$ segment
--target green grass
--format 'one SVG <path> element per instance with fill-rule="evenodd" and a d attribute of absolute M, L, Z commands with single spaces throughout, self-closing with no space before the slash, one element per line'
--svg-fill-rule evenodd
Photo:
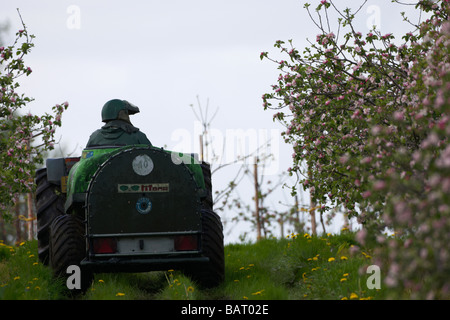
<path fill-rule="evenodd" d="M 365 268 L 372 264 L 371 250 L 357 248 L 353 233 L 344 233 L 340 235 L 330 235 L 322 237 L 311 237 L 307 235 L 291 235 L 286 239 L 278 239 L 262 240 L 256 243 L 238 244 L 230 244 L 225 247 L 225 282 L 216 288 L 207 290 L 199 288 L 192 280 L 177 271 L 167 271 L 131 274 L 96 274 L 92 285 L 85 294 L 76 298 L 86 300 L 220 300 L 224 299 L 241 300 L 264 300 L 343 299 L 383 299 L 384 290 L 368 289 L 366 283 L 368 276 L 365 272 Z M 31 241 L 17 247 L 12 247 L 0 244 L 0 299 L 22 300 L 27 299 L 44 299 L 48 300 L 69 299 L 64 294 L 64 283 L 53 278 L 50 269 L 37 262 L 37 241 Z"/>
<path fill-rule="evenodd" d="M 37 241 L 22 242 L 20 246 L 8 246 L 0 242 L 0 300 L 50 300 L 63 298 L 62 293 L 64 289 L 62 281 L 58 279 L 53 278 L 49 269 L 38 262 L 37 251 Z"/>

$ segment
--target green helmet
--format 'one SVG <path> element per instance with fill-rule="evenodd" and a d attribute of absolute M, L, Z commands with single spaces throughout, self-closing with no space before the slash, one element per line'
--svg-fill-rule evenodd
<path fill-rule="evenodd" d="M 129 115 L 135 114 L 140 112 L 138 107 L 137 107 L 125 100 L 115 99 L 114 99 L 105 103 L 105 104 L 102 109 L 101 115 L 102 117 L 102 121 L 105 122 L 112 120 L 118 119 L 119 113 L 122 110 L 127 110 Z"/>

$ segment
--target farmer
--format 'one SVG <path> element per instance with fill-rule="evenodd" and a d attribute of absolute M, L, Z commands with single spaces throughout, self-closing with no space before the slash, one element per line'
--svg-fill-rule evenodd
<path fill-rule="evenodd" d="M 102 121 L 106 123 L 104 126 L 92 133 L 87 144 L 87 147 L 105 146 L 120 146 L 136 144 L 141 144 L 152 145 L 145 134 L 131 124 L 129 116 L 140 112 L 139 108 L 124 100 L 114 99 L 105 103 L 101 111 Z"/>

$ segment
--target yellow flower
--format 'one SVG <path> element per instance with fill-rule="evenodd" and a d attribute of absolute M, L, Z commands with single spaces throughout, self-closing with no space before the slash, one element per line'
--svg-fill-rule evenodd
<path fill-rule="evenodd" d="M 239 280 L 237 279 L 235 279 L 234 282 L 239 282 Z"/>
<path fill-rule="evenodd" d="M 30 257 L 28 258 L 32 258 L 36 255 L 32 254 L 28 256 Z"/>
<path fill-rule="evenodd" d="M 35 290 L 40 290 L 41 289 L 38 285 L 37 287 L 36 285 Z"/>
<path fill-rule="evenodd" d="M 175 270 L 171 269 L 169 270 L 167 271 L 169 272 L 173 272 Z"/>
<path fill-rule="evenodd" d="M 344 272 L 343 277 L 347 277 L 349 274 L 350 273 L 345 273 Z"/>
<path fill-rule="evenodd" d="M 191 286 L 190 285 L 187 289 L 187 292 L 194 292 L 194 288 Z"/>
<path fill-rule="evenodd" d="M 104 283 L 104 280 L 100 279 L 97 281 L 100 283 Z"/>
<path fill-rule="evenodd" d="M 248 299 L 248 297 L 244 296 L 243 295 L 243 299 L 249 300 Z"/>
<path fill-rule="evenodd" d="M 246 267 L 242 267 L 238 270 L 244 270 L 245 268 Z"/>
<path fill-rule="evenodd" d="M 343 298 L 340 299 L 342 300 L 348 300 L 348 298 L 347 297 L 343 297 Z"/>
<path fill-rule="evenodd" d="M 341 256 L 340 259 L 343 260 L 347 260 L 349 259 L 345 256 Z"/>
<path fill-rule="evenodd" d="M 350 295 L 350 299 L 357 299 L 358 297 L 359 296 L 355 293 L 351 293 Z"/>
<path fill-rule="evenodd" d="M 347 281 L 347 278 L 344 278 L 340 279 L 340 282 L 344 282 Z"/>
<path fill-rule="evenodd" d="M 18 245 L 21 246 L 22 246 L 26 243 L 24 242 L 22 242 Z"/>
<path fill-rule="evenodd" d="M 38 265 L 38 262 L 34 262 L 33 265 Z"/>
<path fill-rule="evenodd" d="M 254 266 L 254 264 L 250 264 L 247 266 L 252 267 Z"/>
<path fill-rule="evenodd" d="M 12 279 L 14 280 L 19 280 L 20 278 L 20 276 L 17 276 Z"/>
<path fill-rule="evenodd" d="M 314 267 L 316 268 L 312 268 L 311 271 L 315 271 L 321 268 L 319 267 Z"/>
<path fill-rule="evenodd" d="M 125 293 L 118 292 L 116 295 L 117 296 L 125 296 Z"/>
<path fill-rule="evenodd" d="M 328 262 L 332 262 L 336 260 L 334 259 L 336 258 L 332 257 L 328 259 Z"/>
<path fill-rule="evenodd" d="M 261 295 L 264 290 L 265 289 L 258 291 L 254 293 L 251 294 L 253 295 Z"/>

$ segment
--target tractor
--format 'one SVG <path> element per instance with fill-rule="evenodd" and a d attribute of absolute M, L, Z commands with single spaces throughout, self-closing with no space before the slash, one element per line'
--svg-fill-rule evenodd
<path fill-rule="evenodd" d="M 68 278 L 70 266 L 77 266 L 81 272 L 81 285 L 73 291 L 85 292 L 92 282 L 95 273 L 138 272 L 180 270 L 201 286 L 208 288 L 218 286 L 224 280 L 224 253 L 223 230 L 221 219 L 213 210 L 213 203 L 210 165 L 198 159 L 197 154 L 184 154 L 146 145 L 129 145 L 125 146 L 104 146 L 84 149 L 80 157 L 57 158 L 46 159 L 46 167 L 36 170 L 36 200 L 38 235 L 38 252 L 40 261 L 51 268 L 56 276 Z"/>

